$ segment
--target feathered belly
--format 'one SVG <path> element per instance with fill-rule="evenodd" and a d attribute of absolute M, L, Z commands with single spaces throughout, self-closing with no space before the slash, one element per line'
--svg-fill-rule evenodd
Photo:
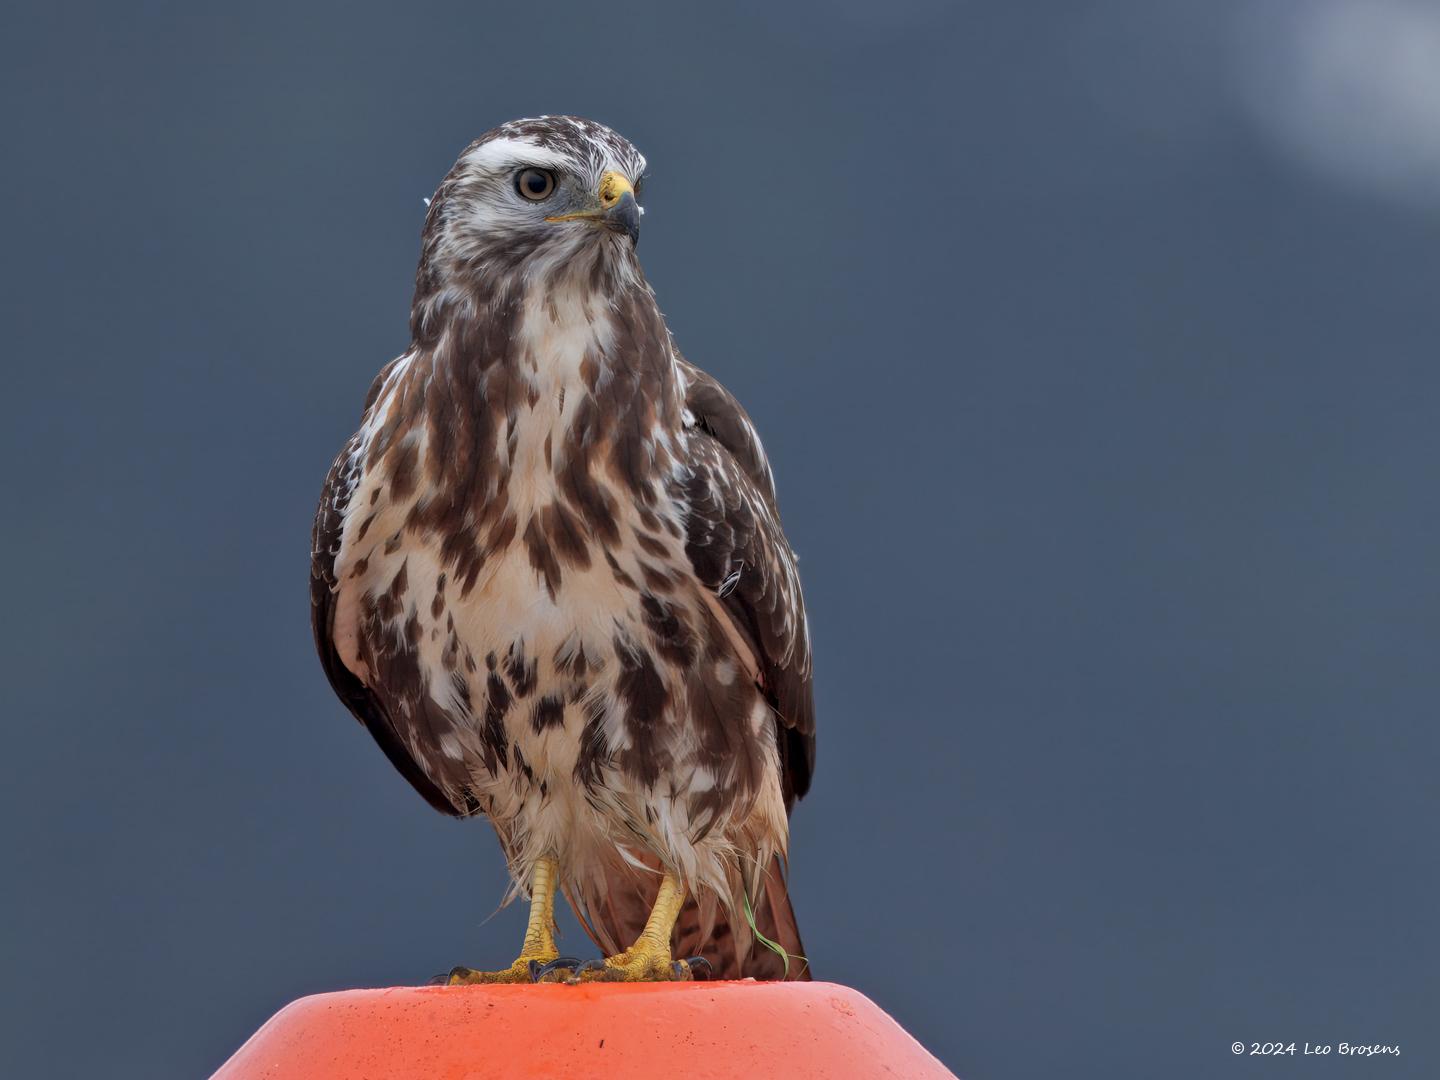
<path fill-rule="evenodd" d="M 637 523 L 629 544 L 570 546 L 533 527 L 517 528 L 513 542 L 488 557 L 471 580 L 463 580 L 444 559 L 444 546 L 399 530 L 398 539 L 378 542 L 342 582 L 335 631 L 343 660 L 360 676 L 410 688 L 399 727 L 413 755 L 437 785 L 474 800 L 492 818 L 517 869 L 549 850 L 583 877 L 586 863 L 661 859 L 704 878 L 729 876 L 720 865 L 760 814 L 766 834 L 784 833 L 772 716 L 724 625 L 711 608 L 680 553 Z M 405 679 L 395 677 L 402 657 L 414 666 Z"/>
<path fill-rule="evenodd" d="M 506 768 L 493 775 L 488 766 L 475 771 L 474 784 L 488 799 L 493 817 L 504 820 L 512 792 L 541 786 L 561 793 L 599 763 L 582 758 L 588 737 L 591 748 L 614 747 L 621 741 L 610 705 L 618 689 L 617 643 L 639 640 L 643 622 L 634 597 L 623 594 L 598 551 L 587 567 L 568 566 L 552 592 L 518 544 L 488 566 L 469 595 L 450 585 L 433 603 L 433 637 L 423 662 L 432 682 L 462 674 L 468 687 L 469 724 L 482 745 L 505 741 L 499 756 Z"/>

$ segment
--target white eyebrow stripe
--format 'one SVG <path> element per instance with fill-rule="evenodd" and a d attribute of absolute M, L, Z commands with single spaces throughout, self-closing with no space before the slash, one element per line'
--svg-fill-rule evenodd
<path fill-rule="evenodd" d="M 559 168 L 569 163 L 569 159 L 564 155 L 538 146 L 530 141 L 509 137 L 503 137 L 490 140 L 464 155 L 463 160 L 467 166 L 484 171 L 494 170 L 504 166 L 530 165 L 553 168 Z"/>

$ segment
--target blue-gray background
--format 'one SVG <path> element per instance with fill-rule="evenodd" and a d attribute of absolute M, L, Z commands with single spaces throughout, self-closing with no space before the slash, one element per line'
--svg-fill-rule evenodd
<path fill-rule="evenodd" d="M 298 994 L 417 981 L 459 962 L 494 966 L 514 955 L 522 912 L 492 914 L 505 883 L 492 833 L 429 811 L 332 697 L 310 648 L 306 592 L 309 520 L 324 472 L 353 425 L 372 374 L 403 347 L 422 203 L 468 139 L 507 117 L 568 110 L 604 120 L 633 139 L 652 160 L 642 257 L 681 344 L 744 400 L 768 442 L 806 580 L 817 653 L 820 753 L 816 785 L 793 819 L 793 892 L 816 973 L 868 993 L 964 1077 L 1437 1075 L 1436 809 L 1440 390 L 1440 10 L 1404 1 L 1040 3 L 841 2 L 821 8 L 652 4 L 8 5 L 0 26 L 4 113 L 3 662 L 3 1075 L 194 1078 L 217 1066 L 267 1015 Z M 1268 1062 L 1231 1056 L 1233 1040 L 1400 1043 L 1401 1059 Z"/>

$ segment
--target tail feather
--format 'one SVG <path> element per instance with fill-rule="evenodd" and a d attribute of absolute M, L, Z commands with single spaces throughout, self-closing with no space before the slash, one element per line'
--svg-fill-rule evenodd
<path fill-rule="evenodd" d="M 677 923 L 674 941 L 676 957 L 704 956 L 713 969 L 712 977 L 718 979 L 740 979 L 808 981 L 812 978 L 783 872 L 780 858 L 776 856 L 763 878 L 759 897 L 751 897 L 755 931 L 784 950 L 784 957 L 755 937 L 740 911 L 735 916 L 742 921 L 740 927 L 731 927 L 729 913 L 722 907 L 714 914 L 714 925 L 708 937 L 703 933 L 700 908 L 693 899 L 688 902 Z"/>
<path fill-rule="evenodd" d="M 678 958 L 703 957 L 711 966 L 710 979 L 807 980 L 812 979 L 785 880 L 781 859 L 777 855 L 762 878 L 759 895 L 750 897 L 756 931 L 785 951 L 784 957 L 755 938 L 742 909 L 733 914 L 713 900 L 703 906 L 692 896 L 678 918 L 672 940 L 673 955 Z M 643 879 L 620 873 L 607 881 L 604 893 L 583 897 L 569 896 L 585 931 L 608 954 L 614 954 L 633 942 L 645 925 L 659 880 L 646 889 Z"/>

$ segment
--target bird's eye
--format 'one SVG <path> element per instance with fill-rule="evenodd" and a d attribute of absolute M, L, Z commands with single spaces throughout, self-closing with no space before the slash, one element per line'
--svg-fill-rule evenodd
<path fill-rule="evenodd" d="M 527 167 L 516 176 L 516 187 L 521 196 L 531 201 L 543 201 L 552 194 L 556 186 L 555 175 L 547 170 Z"/>

